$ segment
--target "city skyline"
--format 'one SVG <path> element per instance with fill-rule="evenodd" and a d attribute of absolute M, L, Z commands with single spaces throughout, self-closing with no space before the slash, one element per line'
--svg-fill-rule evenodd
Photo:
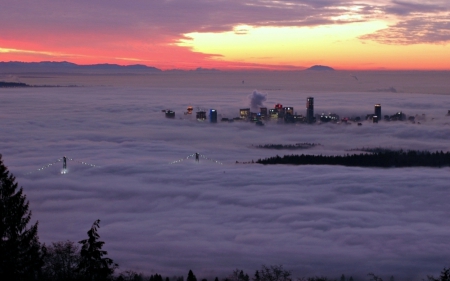
<path fill-rule="evenodd" d="M 200 67 L 228 70 L 252 69 L 291 70 L 303 69 L 316 64 L 328 65 L 337 69 L 348 70 L 450 70 L 449 25 L 450 3 L 440 0 L 423 2 L 385 0 L 376 2 L 368 0 L 357 1 L 268 1 L 264 0 L 228 1 L 148 1 L 140 0 L 131 2 L 115 1 L 78 2 L 28 1 L 6 5 L 0 12 L 0 28 L 2 35 L 0 39 L 0 61 L 70 61 L 79 64 L 112 63 L 126 65 L 139 63 L 164 69 L 193 69 Z"/>

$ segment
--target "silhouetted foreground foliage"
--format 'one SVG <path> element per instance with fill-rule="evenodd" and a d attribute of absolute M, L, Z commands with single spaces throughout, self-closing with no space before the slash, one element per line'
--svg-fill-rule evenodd
<path fill-rule="evenodd" d="M 89 238 L 84 240 L 78 241 L 82 246 L 80 253 L 80 262 L 78 268 L 81 275 L 85 277 L 84 281 L 85 280 L 91 281 L 104 280 L 109 280 L 113 273 L 115 269 L 119 266 L 114 263 L 112 259 L 103 256 L 107 256 L 107 251 L 101 250 L 105 242 L 99 240 L 100 237 L 97 231 L 99 227 L 100 220 L 96 220 L 93 224 L 91 228 L 87 233 Z"/>
<path fill-rule="evenodd" d="M 29 209 L 29 203 L 23 193 L 23 189 L 18 187 L 14 176 L 10 174 L 6 166 L 4 165 L 0 153 L 0 251 L 0 280 L 37 280 L 42 266 L 41 248 L 39 243 L 37 234 L 38 228 L 38 222 L 27 229 L 27 226 L 31 219 L 31 212 Z"/>
<path fill-rule="evenodd" d="M 440 274 L 439 278 L 435 278 L 434 276 L 427 276 L 428 281 L 450 281 L 450 268 L 444 268 L 441 272 L 441 276 Z"/>
<path fill-rule="evenodd" d="M 450 166 L 450 152 L 434 152 L 434 153 L 423 151 L 382 151 L 374 153 L 365 153 L 341 156 L 306 155 L 286 155 L 282 157 L 278 156 L 257 160 L 256 163 L 263 164 L 280 164 L 303 165 L 338 165 L 349 166 L 372 167 L 437 167 Z"/>

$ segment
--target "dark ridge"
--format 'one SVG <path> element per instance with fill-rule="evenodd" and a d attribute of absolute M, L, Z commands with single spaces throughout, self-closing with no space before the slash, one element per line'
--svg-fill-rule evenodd
<path fill-rule="evenodd" d="M 160 72 L 163 71 L 157 68 L 140 64 L 129 65 L 107 64 L 109 63 L 102 64 L 80 65 L 65 61 L 59 62 L 48 61 L 36 62 L 24 62 L 12 61 L 10 62 L 0 62 L 0 69 L 2 69 L 2 72 L 11 71 L 53 71 L 76 70 L 112 70 L 116 71 L 123 70 L 136 70 L 143 71 Z"/>
<path fill-rule="evenodd" d="M 29 85 L 24 83 L 18 82 L 6 82 L 0 81 L 0 88 L 4 88 L 21 87 L 32 87 Z"/>
<path fill-rule="evenodd" d="M 319 65 L 315 65 L 311 67 L 305 70 L 309 71 L 334 71 L 334 69 L 328 66 Z"/>
<path fill-rule="evenodd" d="M 212 68 L 212 69 L 205 68 L 199 67 L 195 69 L 195 72 L 201 72 L 205 73 L 212 72 L 220 72 L 220 70 Z"/>
<path fill-rule="evenodd" d="M 21 88 L 25 87 L 40 88 L 47 88 L 62 87 L 66 88 L 71 87 L 79 87 L 81 86 L 73 85 L 30 85 L 25 83 L 19 82 L 8 82 L 0 81 L 0 88 Z"/>
<path fill-rule="evenodd" d="M 450 166 L 450 152 L 435 152 L 433 153 L 425 151 L 406 151 L 400 150 L 398 151 L 383 151 L 371 153 L 365 153 L 341 156 L 306 155 L 286 155 L 282 157 L 278 156 L 257 160 L 256 163 L 263 164 L 279 164 L 302 165 L 337 165 L 348 166 L 371 167 L 381 167 L 385 168 L 396 167 L 439 167 Z"/>

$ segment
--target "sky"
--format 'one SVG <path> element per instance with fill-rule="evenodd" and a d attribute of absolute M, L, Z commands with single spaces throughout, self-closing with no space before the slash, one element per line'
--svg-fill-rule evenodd
<path fill-rule="evenodd" d="M 1 121 L 0 150 L 3 160 L 24 190 L 32 211 L 31 223 L 39 221 L 39 238 L 42 243 L 83 240 L 94 220 L 101 219 L 99 233 L 109 257 L 119 264 L 119 271 L 132 270 L 149 274 L 158 273 L 168 277 L 185 275 L 191 268 L 199 279 L 224 278 L 238 268 L 251 275 L 262 265 L 282 265 L 296 277 L 324 276 L 337 279 L 343 274 L 359 280 L 368 280 L 367 274 L 372 272 L 386 280 L 393 275 L 396 280 L 422 280 L 431 274 L 436 275 L 450 264 L 449 225 L 450 211 L 448 207 L 450 168 L 368 168 L 333 166 L 269 166 L 236 163 L 293 152 L 258 149 L 251 145 L 275 143 L 288 144 L 307 142 L 321 144 L 313 148 L 294 152 L 328 155 L 345 154 L 351 149 L 374 147 L 449 151 L 450 117 L 446 116 L 450 107 L 448 72 L 428 76 L 418 73 L 354 73 L 358 80 L 345 73 L 260 73 L 255 76 L 220 73 L 167 73 L 143 75 L 89 75 L 25 74 L 14 79 L 29 83 L 38 80 L 45 84 L 78 85 L 84 87 L 12 88 L 0 90 L 0 117 Z M 300 114 L 306 114 L 305 102 L 308 96 L 314 96 L 316 113 L 333 112 L 342 116 L 364 116 L 373 112 L 375 103 L 381 103 L 383 116 L 402 111 L 408 116 L 417 116 L 420 123 L 400 122 L 363 122 L 363 126 L 338 124 L 290 125 L 267 122 L 263 128 L 247 122 L 219 123 L 198 122 L 191 116 L 183 114 L 187 107 L 218 109 L 219 118 L 238 116 L 239 108 L 250 107 L 253 96 L 265 97 L 264 105 L 270 108 L 277 103 L 292 107 Z M 199 163 L 185 158 L 195 152 L 221 163 L 201 159 Z M 69 156 L 68 174 L 60 175 L 62 164 L 56 160 Z M 169 108 L 175 111 L 176 119 L 167 119 L 161 111 Z M 418 85 L 427 86 L 421 93 L 411 93 L 408 89 L 422 89 Z M 55 164 L 41 171 L 36 170 L 55 161 Z M 83 165 L 79 161 L 98 166 Z"/>
<path fill-rule="evenodd" d="M 450 3 L 445 0 L 403 0 L 362 0 L 358 1 L 342 0 L 213 0 L 141 0 L 125 1 L 121 0 L 75 1 L 30 0 L 16 1 L 0 0 L 0 61 L 70 61 L 80 64 L 115 63 L 123 65 L 140 64 L 166 69 L 194 69 L 198 67 L 228 70 L 268 69 L 273 70 L 299 70 L 318 64 L 331 66 L 337 69 L 366 70 L 450 70 Z"/>

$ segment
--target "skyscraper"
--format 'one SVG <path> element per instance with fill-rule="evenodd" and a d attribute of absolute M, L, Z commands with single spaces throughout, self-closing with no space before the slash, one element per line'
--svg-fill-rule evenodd
<path fill-rule="evenodd" d="M 308 97 L 307 99 L 306 106 L 307 110 L 306 117 L 308 123 L 313 123 L 314 121 L 314 98 L 312 97 Z"/>
<path fill-rule="evenodd" d="M 213 109 L 210 109 L 210 122 L 213 123 L 217 123 L 217 110 Z"/>
<path fill-rule="evenodd" d="M 267 108 L 263 107 L 265 108 L 260 108 L 260 114 L 261 118 L 267 118 L 267 114 L 268 114 Z"/>
<path fill-rule="evenodd" d="M 374 113 L 374 114 L 377 118 L 377 121 L 380 121 L 382 117 L 381 114 L 381 105 L 379 104 L 375 104 Z"/>

